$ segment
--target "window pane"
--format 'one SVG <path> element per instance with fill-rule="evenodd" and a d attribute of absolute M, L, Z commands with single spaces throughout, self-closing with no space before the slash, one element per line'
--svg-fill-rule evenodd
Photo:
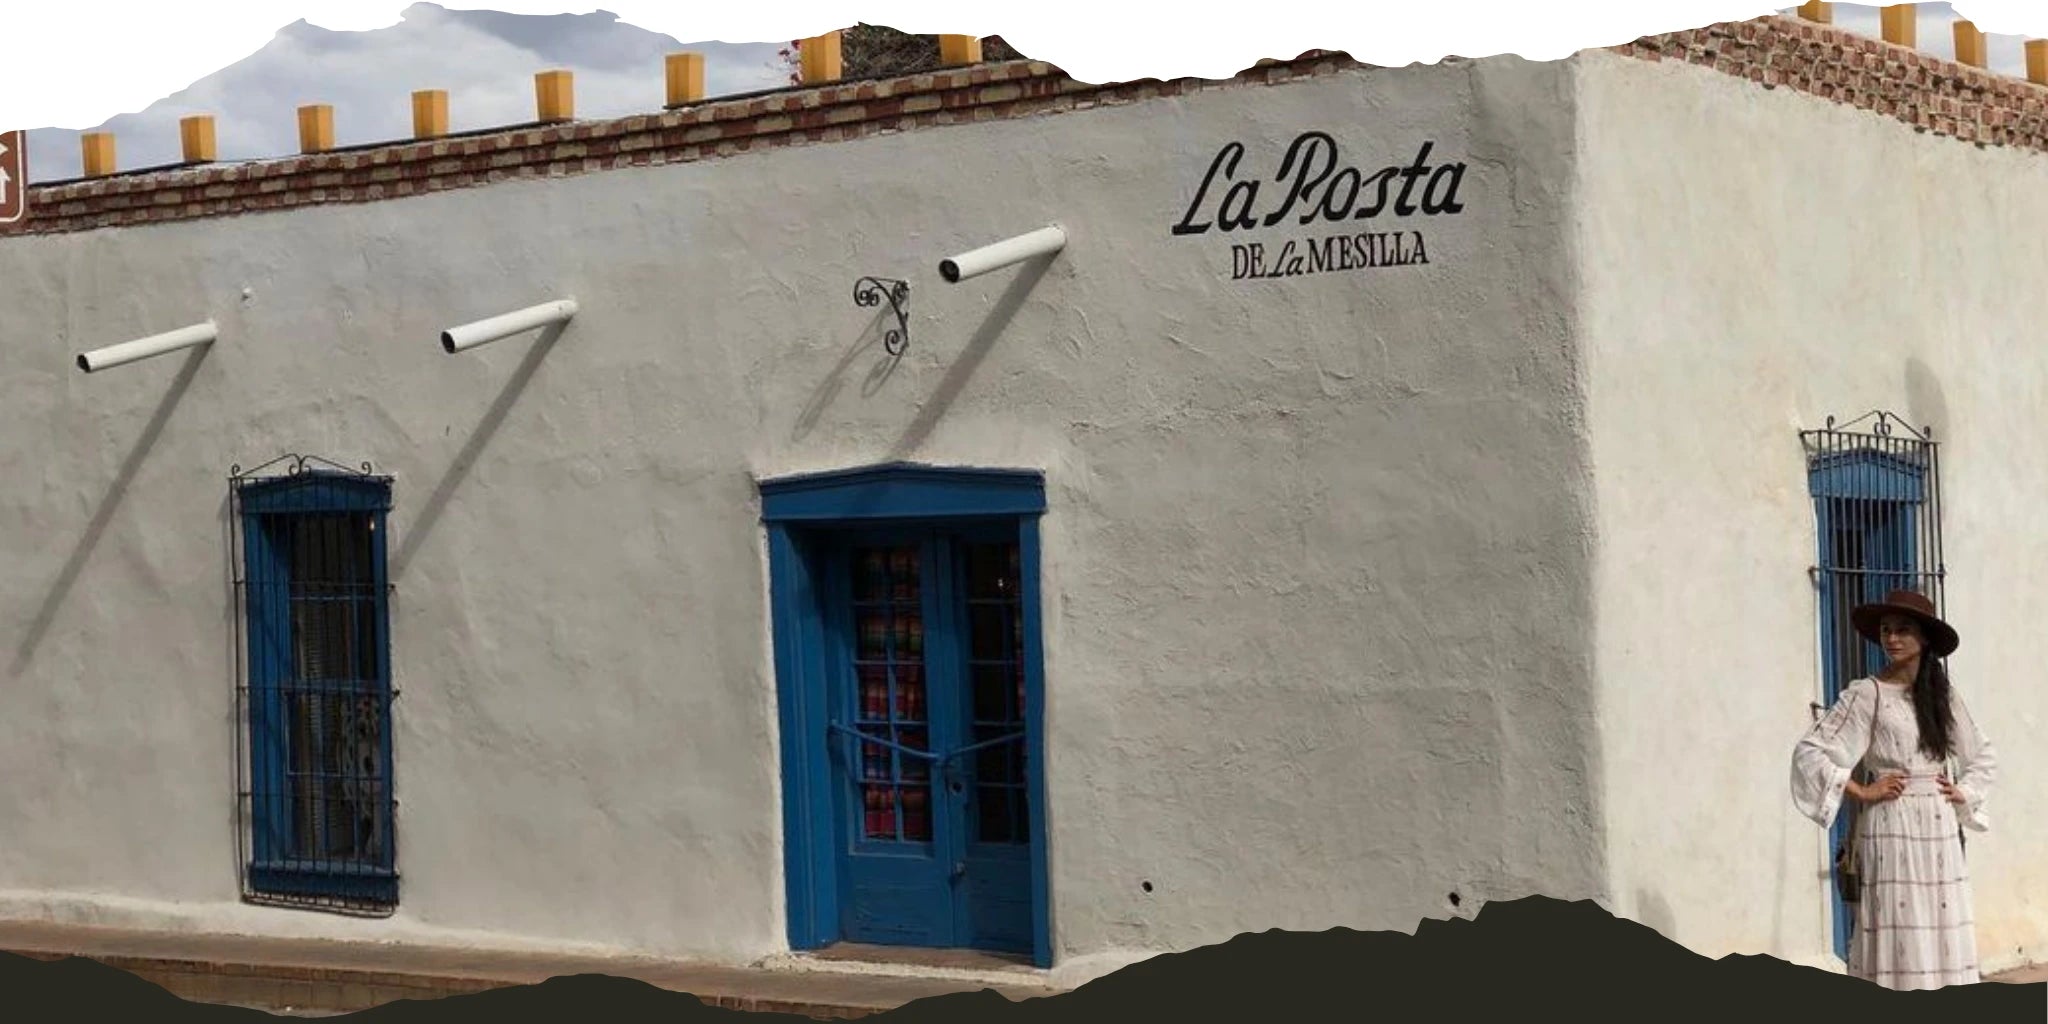
<path fill-rule="evenodd" d="M 1023 728 L 1024 710 L 1019 546 L 1013 543 L 967 545 L 964 550 L 966 582 L 966 639 L 972 719 L 971 742 L 982 743 L 1013 736 Z M 1008 843 L 1025 841 L 1021 737 L 977 750 L 965 766 L 974 774 L 972 826 L 977 842 Z"/>
<path fill-rule="evenodd" d="M 977 836 L 980 842 L 1001 843 L 1013 842 L 1016 838 L 1013 827 L 1014 823 L 1010 805 L 1012 795 L 1009 789 L 993 786 L 982 786 L 977 789 L 978 812 L 976 816 Z"/>
<path fill-rule="evenodd" d="M 1001 664 L 976 666 L 972 669 L 973 681 L 973 719 L 978 723 L 999 723 L 1009 721 L 1012 715 L 1013 688 L 1011 684 L 1011 673 Z"/>
<path fill-rule="evenodd" d="M 865 731 L 912 751 L 928 751 L 930 740 L 924 726 L 928 713 L 925 679 L 920 550 L 914 547 L 863 548 L 852 553 L 855 608 L 854 676 L 858 711 Z M 932 773 L 927 760 L 877 743 L 863 744 L 862 835 L 866 840 L 924 842 L 931 839 Z"/>

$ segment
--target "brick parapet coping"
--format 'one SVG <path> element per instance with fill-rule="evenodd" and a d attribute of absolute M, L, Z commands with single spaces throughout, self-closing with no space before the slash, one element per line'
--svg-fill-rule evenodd
<path fill-rule="evenodd" d="M 1077 82 L 1047 63 L 1026 60 L 719 100 L 661 113 L 550 126 L 524 126 L 427 141 L 405 141 L 262 161 L 156 169 L 30 187 L 28 217 L 0 228 L 0 235 L 58 233 L 338 203 L 369 202 L 491 184 L 728 157 L 780 147 L 1133 103 L 1220 88 L 1283 83 L 1368 67 L 1344 55 L 1313 51 L 1296 60 L 1266 63 L 1224 81 L 1192 78 L 1093 85 Z M 1683 61 L 1774 88 L 1787 88 L 1849 104 L 1961 141 L 2048 150 L 2048 89 L 1830 26 L 1778 15 L 1646 37 L 1608 49 L 1639 59 Z"/>
<path fill-rule="evenodd" d="M 1643 59 L 1681 61 L 1745 79 L 1768 88 L 1788 88 L 1890 117 L 1928 132 L 1975 143 L 2048 151 L 2048 89 L 2029 81 L 1954 62 L 1887 41 L 1788 16 L 1771 16 L 1754 20 L 1662 34 L 1611 48 L 1614 52 Z"/>
<path fill-rule="evenodd" d="M 984 122 L 1130 103 L 1238 84 L 1275 83 L 1328 75 L 1361 65 L 1342 56 L 1312 53 L 1294 61 L 1269 63 L 1224 81 L 1191 79 L 1093 85 L 1077 82 L 1047 63 L 1025 60 L 720 100 L 655 114 L 546 126 L 526 126 L 427 141 L 404 141 L 331 152 L 233 164 L 186 165 L 31 186 L 28 217 L 0 228 L 0 235 L 69 232 L 335 203 L 368 202 L 523 179 L 554 178 L 620 168 L 694 162 L 802 144 L 843 140 L 937 126 Z"/>

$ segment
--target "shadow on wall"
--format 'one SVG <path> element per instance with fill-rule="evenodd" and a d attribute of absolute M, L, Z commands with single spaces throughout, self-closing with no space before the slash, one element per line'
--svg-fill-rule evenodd
<path fill-rule="evenodd" d="M 1021 269 L 950 366 L 947 372 L 888 454 L 887 461 L 903 460 L 920 448 L 958 397 L 996 341 L 1003 334 L 1030 293 L 1045 276 L 1057 254 L 1035 258 L 1021 265 Z M 891 312 L 882 308 L 851 347 L 814 390 L 792 428 L 792 441 L 807 438 L 843 391 L 847 371 L 857 359 L 880 339 Z M 901 355 L 884 355 L 871 369 L 861 389 L 862 398 L 872 398 L 901 364 Z"/>
<path fill-rule="evenodd" d="M 447 506 L 455 490 L 465 478 L 524 391 L 540 365 L 567 327 L 567 323 L 557 323 L 545 327 L 497 397 L 472 432 L 468 440 L 424 504 L 392 561 L 390 577 L 394 582 L 403 577 L 410 562 Z"/>
<path fill-rule="evenodd" d="M 995 342 L 1004 332 L 1030 293 L 1045 276 L 1057 254 L 1036 257 L 1023 264 L 1017 275 L 996 302 L 988 315 L 949 368 L 945 376 L 894 447 L 889 457 L 891 461 L 907 458 L 921 446 L 958 397 Z"/>
<path fill-rule="evenodd" d="M 1928 364 L 1916 357 L 1907 361 L 1904 382 L 1908 405 L 1907 413 L 1915 419 L 1914 429 L 1933 429 L 1936 441 L 1947 438 L 1949 422 L 1945 393 L 1939 378 Z"/>
<path fill-rule="evenodd" d="M 1658 892 L 1638 888 L 1635 898 L 1636 912 L 1632 915 L 1635 920 L 1653 929 L 1666 938 L 1678 942 L 1675 917 L 1669 904 Z"/>
<path fill-rule="evenodd" d="M 36 616 L 16 650 L 10 669 L 10 677 L 18 678 L 32 661 L 35 653 L 80 575 L 85 563 L 96 548 L 144 461 L 162 434 L 171 415 L 187 392 L 211 346 L 203 346 L 190 353 L 100 501 L 94 515 L 44 599 Z"/>
<path fill-rule="evenodd" d="M 791 439 L 796 442 L 805 439 L 815 428 L 818 422 L 843 390 L 846 372 L 861 355 L 883 337 L 883 324 L 894 315 L 886 307 L 879 310 L 839 361 L 813 391 L 792 430 Z M 872 397 L 901 364 L 901 354 L 890 355 L 886 351 L 870 370 L 861 390 L 862 397 Z"/>

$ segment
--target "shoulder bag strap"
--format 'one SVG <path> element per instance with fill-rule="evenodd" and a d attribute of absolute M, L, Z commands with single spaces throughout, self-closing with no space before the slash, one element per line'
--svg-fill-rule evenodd
<path fill-rule="evenodd" d="M 1873 676 L 1873 710 L 1868 742 L 1863 755 L 1852 770 L 1852 779 L 1859 769 L 1868 775 L 1866 762 L 1874 746 L 1875 736 L 1878 726 L 1878 716 L 1882 708 L 1882 683 Z M 1858 806 L 1851 821 L 1849 843 L 1853 846 L 1860 831 L 1863 807 Z"/>

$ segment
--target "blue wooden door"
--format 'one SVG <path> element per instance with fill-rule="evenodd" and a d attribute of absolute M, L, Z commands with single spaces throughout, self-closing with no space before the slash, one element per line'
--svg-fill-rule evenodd
<path fill-rule="evenodd" d="M 1029 952 L 1032 944 L 1031 866 L 1023 739 L 1023 678 L 1017 543 L 1013 528 L 979 531 L 971 528 L 871 530 L 845 533 L 824 548 L 831 757 L 839 839 L 840 935 L 849 942 Z"/>

